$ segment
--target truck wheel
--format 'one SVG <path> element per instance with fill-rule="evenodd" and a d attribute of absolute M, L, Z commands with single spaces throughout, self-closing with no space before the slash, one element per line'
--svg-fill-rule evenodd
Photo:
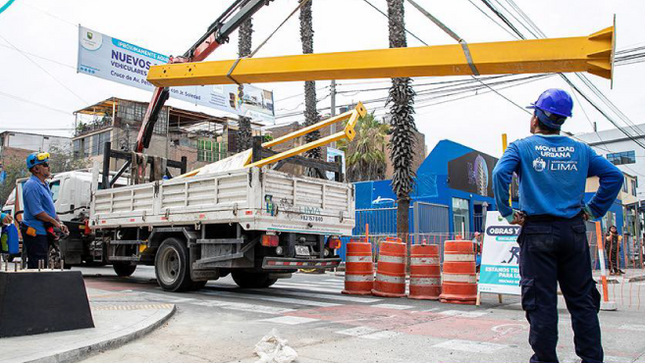
<path fill-rule="evenodd" d="M 113 263 L 113 268 L 116 274 L 120 277 L 128 277 L 132 275 L 136 269 L 136 265 L 125 264 L 121 263 L 115 263 L 114 265 Z"/>
<path fill-rule="evenodd" d="M 241 288 L 267 288 L 273 285 L 278 279 L 269 278 L 269 273 L 253 273 L 238 271 L 240 272 L 236 271 L 232 273 L 232 277 L 236 284 Z"/>
<path fill-rule="evenodd" d="M 175 238 L 167 238 L 160 246 L 155 259 L 155 271 L 158 283 L 165 291 L 179 292 L 191 290 L 194 283 L 190 277 L 189 265 L 188 250 L 185 244 Z"/>

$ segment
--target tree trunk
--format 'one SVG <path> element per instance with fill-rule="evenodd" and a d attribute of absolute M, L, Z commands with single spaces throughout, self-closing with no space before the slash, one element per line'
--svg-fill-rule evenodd
<path fill-rule="evenodd" d="M 239 57 L 247 57 L 251 54 L 253 26 L 251 17 L 249 19 L 242 23 L 239 29 L 238 36 L 238 51 Z M 244 116 L 239 116 L 238 121 L 238 143 L 237 152 L 241 152 L 250 149 L 252 146 L 252 136 L 251 119 Z M 241 99 L 244 95 L 244 85 L 238 85 L 238 95 Z"/>
<path fill-rule="evenodd" d="M 409 230 L 409 206 L 410 202 L 409 195 L 414 187 L 414 178 L 415 174 L 412 165 L 415 153 L 416 129 L 413 116 L 414 112 L 414 99 L 415 93 L 411 85 L 412 80 L 408 78 L 394 78 L 389 93 L 392 137 L 388 146 L 391 151 L 391 159 L 394 170 L 392 182 L 393 190 L 397 197 L 398 206 L 397 219 L 397 233 L 400 238 L 408 238 Z M 389 36 L 390 48 L 407 47 L 404 17 L 404 0 L 387 0 L 389 21 Z"/>
<path fill-rule="evenodd" d="M 303 54 L 309 54 L 313 53 L 314 41 L 314 35 L 312 13 L 312 6 L 313 0 L 309 0 L 300 10 L 300 34 Z M 304 86 L 305 92 L 305 125 L 309 126 L 317 123 L 320 119 L 317 109 L 316 87 L 314 81 L 306 81 Z M 316 148 L 306 152 L 305 156 L 312 158 L 322 159 L 321 148 Z M 318 130 L 305 135 L 305 139 L 306 143 L 320 139 L 320 133 Z M 311 170 L 306 173 L 312 175 Z M 299 0 L 301 3 L 303 0 Z"/>

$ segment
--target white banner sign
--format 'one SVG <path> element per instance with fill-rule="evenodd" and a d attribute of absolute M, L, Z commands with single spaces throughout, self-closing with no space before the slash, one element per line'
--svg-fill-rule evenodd
<path fill-rule="evenodd" d="M 86 74 L 153 92 L 154 86 L 146 80 L 149 68 L 153 65 L 168 63 L 169 57 L 100 33 L 84 27 L 79 26 L 79 38 L 77 71 Z M 240 96 L 237 85 L 208 85 L 202 86 L 170 87 L 170 97 L 251 118 L 256 121 L 271 124 L 275 124 L 273 93 L 250 85 L 243 85 L 243 91 Z"/>
<path fill-rule="evenodd" d="M 344 151 L 335 148 L 329 147 L 327 147 L 327 161 L 330 162 L 334 162 L 335 160 L 335 156 L 340 156 L 342 160 L 342 165 L 343 173 L 344 175 L 346 171 L 345 166 L 345 155 Z M 334 180 L 335 178 L 335 173 L 327 171 L 326 173 L 328 180 Z"/>
<path fill-rule="evenodd" d="M 480 275 L 478 287 L 480 293 L 493 293 L 515 295 L 521 295 L 520 283 L 519 266 L 520 247 L 517 243 L 517 238 L 520 232 L 521 227 L 516 225 L 511 225 L 496 211 L 488 211 L 486 217 L 486 225 L 482 250 L 482 258 L 480 270 Z"/>

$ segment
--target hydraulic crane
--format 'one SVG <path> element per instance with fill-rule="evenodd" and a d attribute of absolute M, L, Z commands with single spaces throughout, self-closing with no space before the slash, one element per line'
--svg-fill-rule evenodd
<path fill-rule="evenodd" d="M 169 64 L 176 64 L 202 61 L 215 51 L 219 46 L 228 42 L 230 35 L 245 21 L 252 17 L 262 6 L 267 5 L 274 0 L 235 0 L 233 4 L 216 20 L 209 27 L 207 32 L 192 46 L 181 56 L 170 58 Z M 163 107 L 169 96 L 169 91 L 167 87 L 163 86 L 157 86 L 153 92 L 153 96 L 145 115 L 137 139 L 135 151 L 140 153 L 149 146 L 153 130 L 159 114 Z"/>

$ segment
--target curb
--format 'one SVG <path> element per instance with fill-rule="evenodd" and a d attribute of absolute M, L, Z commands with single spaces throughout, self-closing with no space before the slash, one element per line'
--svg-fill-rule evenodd
<path fill-rule="evenodd" d="M 117 337 L 76 348 L 67 351 L 54 354 L 49 356 L 23 361 L 23 363 L 69 363 L 81 360 L 105 350 L 117 348 L 131 341 L 141 338 L 159 327 L 169 320 L 173 316 L 176 311 L 176 304 L 166 314 L 155 322 L 130 333 Z"/>

